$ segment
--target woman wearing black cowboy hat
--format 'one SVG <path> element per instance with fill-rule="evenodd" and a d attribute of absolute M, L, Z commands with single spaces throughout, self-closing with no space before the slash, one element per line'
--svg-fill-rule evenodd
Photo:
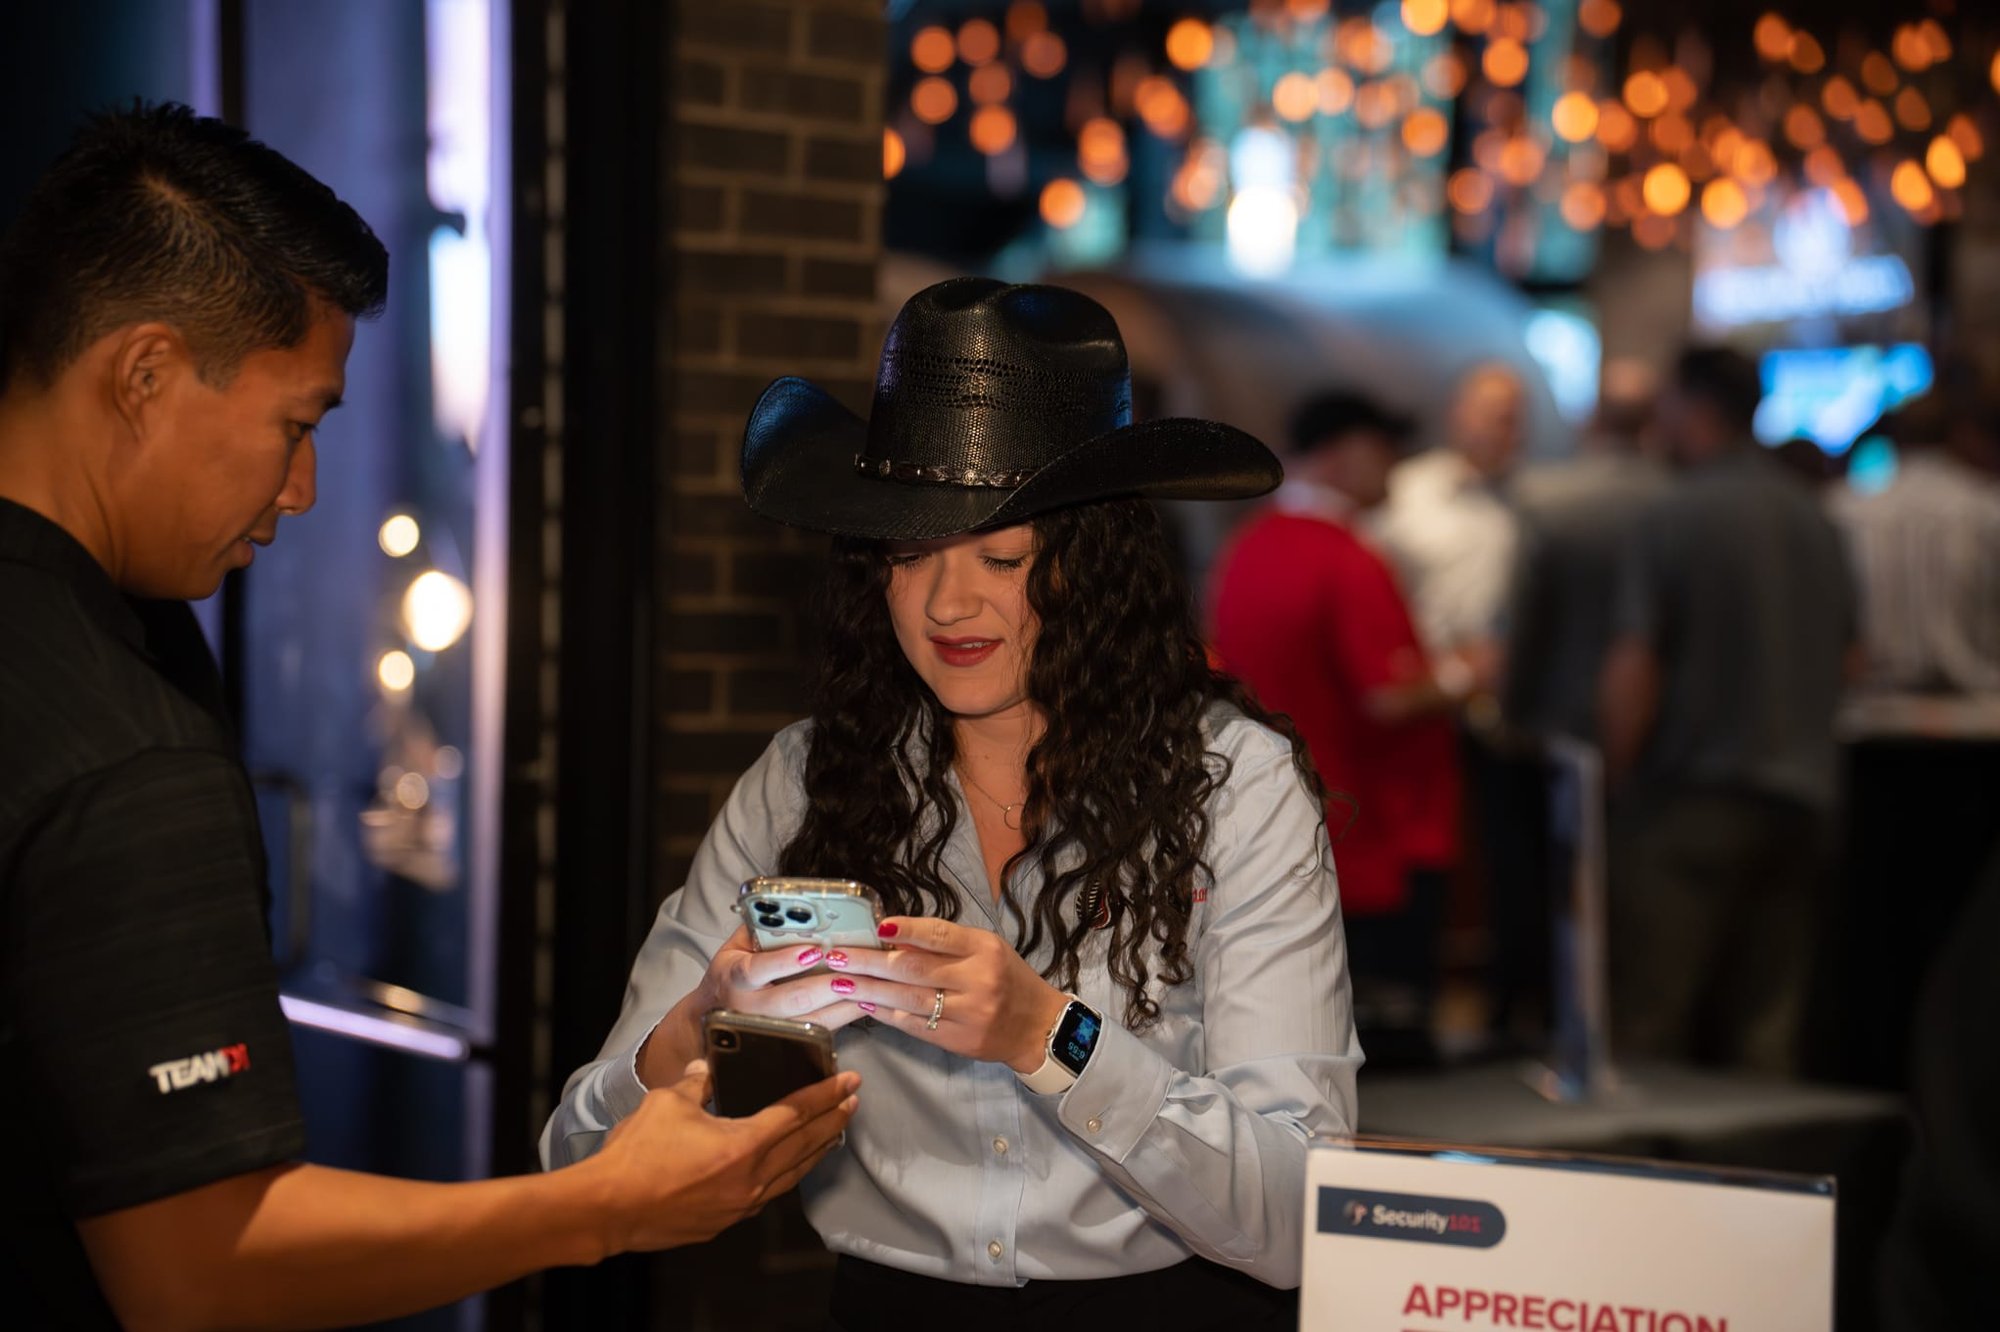
<path fill-rule="evenodd" d="M 745 497 L 759 514 L 834 536 L 826 632 L 812 719 L 782 731 L 733 793 L 639 955 L 623 1012 L 598 1061 L 574 1075 L 543 1142 L 555 1162 L 577 1155 L 700 1052 L 699 1015 L 715 1007 L 802 1018 L 840 1030 L 839 1057 L 869 1088 L 846 1143 L 801 1186 L 809 1217 L 839 1255 L 832 1320 L 842 1330 L 951 1323 L 961 1332 L 1035 1316 L 1064 1327 L 1097 1312 L 1179 1328 L 1292 1327 L 1301 1252 L 1306 1135 L 1351 1132 L 1357 1064 L 1341 925 L 1319 782 L 1288 735 L 1207 661 L 1151 498 L 1238 499 L 1271 490 L 1281 471 L 1264 446 L 1226 425 L 1181 419 L 1130 425 L 1129 373 L 1116 325 L 1094 301 L 1060 288 L 957 278 L 914 296 L 891 327 L 866 423 L 804 380 L 778 380 L 752 410 L 742 451 Z M 859 878 L 885 899 L 888 950 L 755 952 L 731 911 L 743 880 L 778 873 Z"/>

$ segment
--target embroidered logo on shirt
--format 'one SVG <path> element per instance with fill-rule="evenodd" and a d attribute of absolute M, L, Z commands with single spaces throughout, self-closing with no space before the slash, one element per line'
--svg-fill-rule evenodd
<path fill-rule="evenodd" d="M 250 1065 L 247 1044 L 240 1043 L 177 1060 L 164 1061 L 146 1070 L 154 1078 L 161 1093 L 168 1094 L 200 1084 L 212 1083 L 248 1071 Z"/>

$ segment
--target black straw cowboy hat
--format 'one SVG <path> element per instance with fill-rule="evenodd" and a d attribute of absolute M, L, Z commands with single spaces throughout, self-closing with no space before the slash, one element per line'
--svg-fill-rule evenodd
<path fill-rule="evenodd" d="M 1099 303 L 1068 289 L 965 277 L 919 291 L 900 311 L 885 339 L 869 420 L 861 420 L 822 389 L 798 377 L 779 378 L 766 389 L 749 415 L 742 451 L 743 490 L 753 511 L 790 525 L 837 535 L 917 541 L 1016 523 L 1048 510 L 1121 495 L 1169 499 L 1238 499 L 1267 493 L 1283 479 L 1280 464 L 1265 446 L 1241 430 L 1207 420 L 1167 419 L 1131 424 L 1130 370 L 1116 323 Z"/>

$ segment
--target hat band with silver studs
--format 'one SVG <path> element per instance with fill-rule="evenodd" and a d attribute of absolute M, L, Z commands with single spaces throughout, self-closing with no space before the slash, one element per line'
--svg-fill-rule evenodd
<path fill-rule="evenodd" d="M 903 482 L 917 482 L 971 487 L 1013 489 L 1020 487 L 1040 469 L 1034 468 L 999 471 L 987 471 L 976 469 L 956 469 L 883 459 L 872 459 L 861 453 L 854 456 L 854 468 L 863 475 Z"/>

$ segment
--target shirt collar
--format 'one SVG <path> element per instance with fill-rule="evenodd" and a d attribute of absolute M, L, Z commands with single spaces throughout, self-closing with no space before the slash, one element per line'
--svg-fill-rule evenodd
<path fill-rule="evenodd" d="M 102 629 L 144 653 L 146 645 L 142 624 L 103 568 L 77 540 L 57 524 L 33 510 L 8 499 L 0 498 L 0 561 L 22 564 L 54 576 L 71 587 L 80 606 Z"/>
<path fill-rule="evenodd" d="M 1347 495 L 1331 487 L 1301 479 L 1291 479 L 1285 481 L 1273 495 L 1272 504 L 1280 512 L 1295 516 L 1315 518 L 1345 527 L 1355 517 L 1356 505 Z"/>

